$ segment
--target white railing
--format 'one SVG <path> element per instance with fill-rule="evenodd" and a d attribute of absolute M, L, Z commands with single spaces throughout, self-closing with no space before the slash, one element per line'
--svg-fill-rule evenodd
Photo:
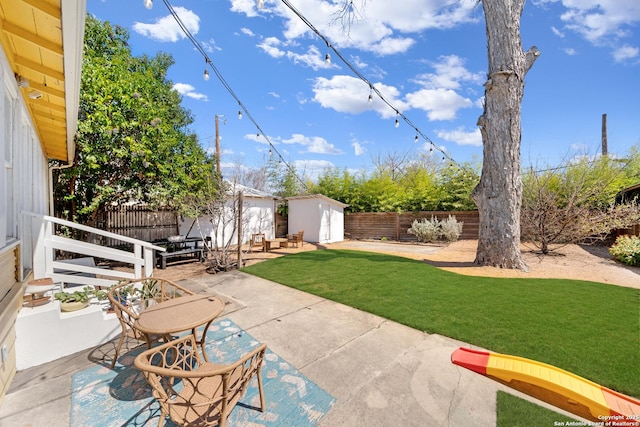
<path fill-rule="evenodd" d="M 123 279 L 132 279 L 151 276 L 155 263 L 155 251 L 164 251 L 165 249 L 147 242 L 86 226 L 46 215 L 23 211 L 26 220 L 31 220 L 31 227 L 25 227 L 25 230 L 31 229 L 31 233 L 33 253 L 33 266 L 34 278 L 50 277 L 57 282 L 96 286 L 109 286 Z M 55 233 L 55 224 L 61 226 L 120 241 L 124 244 L 132 245 L 132 251 L 111 248 L 62 236 Z M 127 271 L 121 271 L 96 267 L 93 262 L 94 258 L 126 264 Z M 55 259 L 55 250 L 70 252 L 81 256 L 75 261 L 64 261 Z"/>

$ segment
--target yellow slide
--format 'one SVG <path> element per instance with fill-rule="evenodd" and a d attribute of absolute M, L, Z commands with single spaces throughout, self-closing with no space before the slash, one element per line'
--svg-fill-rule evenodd
<path fill-rule="evenodd" d="M 621 394 L 557 367 L 532 360 L 515 356 L 476 350 L 461 347 L 452 353 L 451 358 L 453 363 L 479 373 L 520 391 L 546 402 L 604 426 L 627 426 L 640 427 L 640 400 Z"/>

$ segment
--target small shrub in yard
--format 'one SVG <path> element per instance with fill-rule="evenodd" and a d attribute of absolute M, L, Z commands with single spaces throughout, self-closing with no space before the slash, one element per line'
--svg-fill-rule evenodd
<path fill-rule="evenodd" d="M 441 221 L 440 224 L 441 231 L 441 235 L 446 241 L 451 242 L 457 241 L 462 233 L 463 222 L 458 222 L 455 216 L 449 215 L 447 219 Z"/>
<path fill-rule="evenodd" d="M 419 242 L 431 242 L 435 241 L 439 238 L 441 234 L 441 230 L 440 223 L 437 218 L 432 216 L 430 220 L 423 219 L 422 221 L 414 220 L 412 224 L 412 227 L 407 230 L 408 234 L 415 234 Z"/>
<path fill-rule="evenodd" d="M 640 266 L 640 237 L 634 236 L 622 235 L 617 238 L 615 242 L 609 250 L 611 254 L 615 257 L 615 259 L 625 264 L 632 266 Z"/>

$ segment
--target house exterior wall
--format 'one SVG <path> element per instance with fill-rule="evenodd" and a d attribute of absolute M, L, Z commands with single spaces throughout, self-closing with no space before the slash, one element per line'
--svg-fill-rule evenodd
<path fill-rule="evenodd" d="M 264 233 L 267 239 L 271 239 L 275 237 L 275 200 L 267 198 L 261 198 L 245 197 L 243 201 L 243 221 L 242 240 L 243 244 L 249 242 L 252 234 L 257 233 Z M 232 206 L 228 205 L 224 218 L 219 222 L 219 226 L 215 227 L 210 218 L 206 217 L 200 217 L 194 226 L 194 219 L 190 218 L 186 219 L 180 223 L 180 234 L 185 236 L 188 231 L 190 236 L 209 236 L 213 240 L 215 237 L 217 246 L 220 247 L 230 240 L 234 245 L 237 241 L 237 225 L 234 219 L 234 210 Z"/>
<path fill-rule="evenodd" d="M 8 386 L 16 371 L 15 344 L 15 320 L 22 303 L 23 285 L 31 276 L 33 253 L 30 221 L 21 221 L 20 215 L 22 210 L 48 214 L 49 186 L 48 163 L 23 99 L 19 94 L 16 81 L 4 52 L 0 52 L 0 351 L 0 400 L 6 393 Z"/>
<path fill-rule="evenodd" d="M 334 203 L 331 199 L 318 197 L 318 198 L 309 197 L 307 198 L 293 198 L 288 200 L 289 207 L 288 218 L 289 233 L 296 233 L 300 230 L 304 230 L 304 240 L 309 242 L 320 243 L 329 243 L 338 242 L 344 240 L 344 209 L 342 205 L 338 203 Z"/>

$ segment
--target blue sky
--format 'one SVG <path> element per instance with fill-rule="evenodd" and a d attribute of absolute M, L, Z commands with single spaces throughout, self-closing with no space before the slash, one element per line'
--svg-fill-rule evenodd
<path fill-rule="evenodd" d="M 486 36 L 482 8 L 475 0 L 366 0 L 353 0 L 358 18 L 347 30 L 337 17 L 342 0 L 288 0 L 348 62 L 343 63 L 333 50 L 280 0 L 266 0 L 260 9 L 257 0 L 170 0 L 170 4 L 252 118 L 238 118 L 239 105 L 178 26 L 162 0 L 155 0 L 152 9 L 145 8 L 142 0 L 87 0 L 87 11 L 98 18 L 129 29 L 132 53 L 153 55 L 160 51 L 170 53 L 175 61 L 168 76 L 183 97 L 183 104 L 196 118 L 192 127 L 206 149 L 215 149 L 215 118 L 218 114 L 223 175 L 241 168 L 261 168 L 270 156 L 268 140 L 284 160 L 312 179 L 328 167 L 372 171 L 375 160 L 392 155 L 416 156 L 430 153 L 431 142 L 436 148 L 431 155 L 463 162 L 482 159 L 482 141 L 475 122 L 482 111 L 483 86 L 487 70 Z M 525 167 L 553 166 L 576 156 L 600 154 L 602 115 L 607 114 L 609 153 L 622 157 L 640 141 L 640 2 L 627 0 L 528 0 L 521 21 L 523 48 L 537 46 L 542 53 L 527 75 L 522 114 L 522 162 Z M 368 87 L 367 81 L 384 96 L 385 103 Z M 202 79 L 205 68 L 209 69 L 210 80 Z"/>

